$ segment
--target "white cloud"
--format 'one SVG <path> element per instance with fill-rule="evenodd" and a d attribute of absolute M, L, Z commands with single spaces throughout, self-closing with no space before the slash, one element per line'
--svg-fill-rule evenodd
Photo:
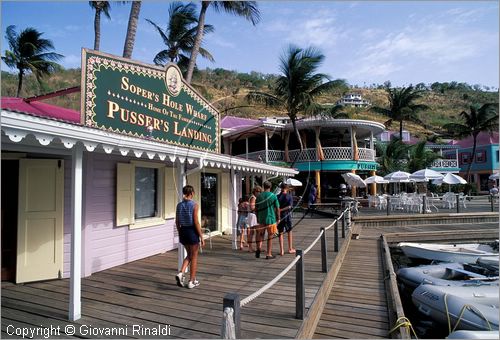
<path fill-rule="evenodd" d="M 360 46 L 346 73 L 346 78 L 367 79 L 402 75 L 397 73 L 404 69 L 406 73 L 412 72 L 416 73 L 405 75 L 409 78 L 418 76 L 418 68 L 435 69 L 436 75 L 445 71 L 459 75 L 464 64 L 480 57 L 485 53 L 485 46 L 493 47 L 498 45 L 498 33 L 463 27 L 462 23 L 455 20 L 458 16 L 454 16 L 447 21 L 437 20 L 441 15 L 439 14 L 433 17 L 425 17 L 426 25 L 409 25 L 396 33 L 391 32 L 379 37 L 369 29 L 359 33 L 368 41 Z M 465 17 L 470 18 L 475 11 L 469 11 Z M 460 15 L 465 14 L 464 10 L 460 11 Z"/>
<path fill-rule="evenodd" d="M 293 20 L 283 21 L 285 20 L 275 20 L 269 23 L 263 23 L 265 33 L 269 32 L 274 35 L 281 35 L 286 42 L 295 44 L 301 46 L 305 46 L 314 45 L 322 48 L 329 48 L 335 46 L 341 38 L 345 37 L 345 32 L 339 29 L 338 25 L 336 25 L 335 12 L 326 10 L 319 10 L 312 13 L 304 13 L 299 17 L 295 16 Z"/>
<path fill-rule="evenodd" d="M 207 35 L 204 39 L 208 44 L 212 44 L 225 48 L 236 48 L 236 46 L 234 43 L 224 39 L 219 36 L 215 35 Z"/>

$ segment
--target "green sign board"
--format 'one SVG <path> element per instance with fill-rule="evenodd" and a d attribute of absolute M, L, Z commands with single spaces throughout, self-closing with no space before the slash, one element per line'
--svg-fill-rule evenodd
<path fill-rule="evenodd" d="M 183 80 L 180 70 L 175 64 L 168 64 L 165 68 L 149 65 L 99 52 L 83 49 L 82 54 L 82 124 L 108 131 L 201 150 L 220 152 L 219 133 L 219 114 L 211 105 Z"/>

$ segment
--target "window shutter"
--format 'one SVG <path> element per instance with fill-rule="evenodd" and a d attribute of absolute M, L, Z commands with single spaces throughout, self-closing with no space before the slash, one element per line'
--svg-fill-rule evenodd
<path fill-rule="evenodd" d="M 187 184 L 193 186 L 195 193 L 194 202 L 198 203 L 199 209 L 199 215 L 198 217 L 201 224 L 201 214 L 202 216 L 201 209 L 201 173 L 198 171 L 187 176 Z"/>
<path fill-rule="evenodd" d="M 230 201 L 232 199 L 228 194 L 233 191 L 230 188 L 230 178 L 229 173 L 225 172 L 220 174 L 221 183 L 220 188 L 221 192 L 219 197 L 221 198 L 220 209 L 221 209 L 220 217 L 221 215 L 220 222 L 220 231 L 232 230 L 232 225 L 229 220 L 229 213 L 231 209 L 230 206 L 231 206 Z"/>
<path fill-rule="evenodd" d="M 133 164 L 123 163 L 117 163 L 117 182 L 116 205 L 116 226 L 120 226 L 129 225 L 134 223 L 134 212 L 135 208 L 134 195 L 135 180 L 134 171 L 135 168 Z"/>
<path fill-rule="evenodd" d="M 177 189 L 178 185 L 176 177 L 176 171 L 172 168 L 164 168 L 164 218 L 166 219 L 171 218 L 175 218 L 176 208 L 178 201 L 178 196 Z"/>

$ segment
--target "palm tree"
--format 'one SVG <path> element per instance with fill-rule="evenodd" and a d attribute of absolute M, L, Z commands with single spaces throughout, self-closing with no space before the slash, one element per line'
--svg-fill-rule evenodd
<path fill-rule="evenodd" d="M 127 33 L 123 53 L 123 57 L 127 58 L 131 58 L 135 42 L 135 38 L 137 29 L 138 22 L 141 6 L 141 1 L 132 1 L 131 9 L 128 22 Z"/>
<path fill-rule="evenodd" d="M 408 161 L 406 168 L 408 172 L 412 173 L 416 171 L 430 167 L 435 160 L 436 160 L 442 157 L 433 151 L 425 147 L 427 143 L 425 139 L 416 144 L 409 147 L 408 154 L 409 154 Z"/>
<path fill-rule="evenodd" d="M 399 131 L 400 138 L 402 141 L 403 133 L 403 120 L 410 120 L 422 124 L 416 115 L 417 112 L 428 108 L 426 105 L 413 103 L 422 96 L 422 90 L 416 90 L 410 85 L 409 87 L 395 88 L 386 87 L 386 89 L 389 101 L 389 108 L 375 107 L 370 108 L 373 111 L 388 116 L 390 119 L 384 124 L 389 127 L 395 119 L 400 122 Z"/>
<path fill-rule="evenodd" d="M 295 134 L 302 151 L 303 149 L 303 144 L 298 130 L 296 126 L 296 121 L 299 114 L 310 115 L 317 114 L 320 110 L 321 106 L 315 102 L 315 99 L 322 94 L 338 86 L 345 86 L 345 81 L 341 80 L 330 81 L 328 75 L 321 73 L 316 73 L 316 71 L 324 60 L 324 55 L 318 50 L 311 47 L 304 49 L 291 45 L 288 49 L 280 58 L 280 68 L 282 75 L 277 78 L 273 93 L 267 93 L 255 91 L 251 91 L 247 96 L 248 101 L 253 101 L 262 102 L 269 106 L 273 106 L 282 107 L 287 113 L 291 120 Z"/>
<path fill-rule="evenodd" d="M 402 170 L 408 156 L 408 145 L 402 142 L 402 140 L 397 138 L 393 138 L 389 143 L 377 143 L 375 146 L 378 157 L 377 161 L 380 166 L 378 171 L 383 175 L 385 175 L 395 171 Z"/>
<path fill-rule="evenodd" d="M 156 28 L 167 48 L 161 51 L 155 56 L 153 61 L 157 65 L 165 65 L 168 61 L 172 62 L 176 62 L 183 72 L 187 70 L 189 59 L 187 55 L 191 52 L 194 44 L 195 36 L 197 29 L 197 17 L 195 13 L 196 6 L 191 3 L 187 4 L 183 4 L 179 2 L 173 2 L 169 8 L 169 20 L 168 27 L 164 30 L 151 20 L 147 19 L 148 22 Z M 212 55 L 206 50 L 200 47 L 200 54 L 211 61 L 214 61 Z M 210 33 L 214 30 L 212 25 L 205 25 L 204 33 Z"/>
<path fill-rule="evenodd" d="M 191 83 L 192 77 L 194 70 L 198 53 L 199 53 L 204 33 L 206 11 L 211 6 L 216 12 L 224 11 L 224 12 L 240 16 L 250 21 L 255 25 L 260 21 L 260 14 L 257 2 L 255 1 L 202 1 L 200 13 L 198 21 L 198 26 L 195 40 L 189 62 L 186 78 L 187 83 Z"/>
<path fill-rule="evenodd" d="M 485 131 L 492 132 L 498 130 L 498 121 L 499 117 L 498 112 L 498 103 L 488 103 L 481 106 L 477 104 L 470 105 L 470 112 L 463 111 L 459 114 L 463 118 L 463 123 L 449 123 L 444 125 L 443 128 L 449 131 L 455 138 L 464 138 L 469 136 L 473 136 L 473 143 L 472 154 L 473 156 L 468 165 L 466 175 L 467 181 L 470 182 L 470 171 L 476 150 L 477 142 L 477 137 L 479 133 Z"/>
<path fill-rule="evenodd" d="M 110 20 L 110 16 L 109 12 L 111 8 L 110 3 L 107 1 L 89 1 L 89 6 L 95 10 L 94 27 L 95 36 L 94 43 L 94 50 L 99 50 L 100 46 L 100 29 L 101 13 L 105 13 L 103 14 Z"/>
<path fill-rule="evenodd" d="M 37 31 L 35 28 L 29 27 L 22 31 L 18 34 L 15 30 L 15 25 L 9 25 L 6 30 L 6 36 L 10 49 L 5 51 L 5 56 L 2 56 L 2 59 L 9 68 L 18 68 L 18 87 L 16 97 L 19 97 L 22 89 L 23 77 L 26 73 L 31 72 L 35 75 L 39 83 L 44 75 L 48 75 L 61 66 L 55 62 L 65 56 L 50 51 L 55 48 L 51 40 L 41 38 L 43 33 Z"/>

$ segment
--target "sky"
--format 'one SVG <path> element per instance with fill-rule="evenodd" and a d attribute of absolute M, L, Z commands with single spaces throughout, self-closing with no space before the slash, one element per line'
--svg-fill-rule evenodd
<path fill-rule="evenodd" d="M 293 44 L 303 48 L 311 46 L 318 48 L 326 57 L 319 71 L 328 74 L 332 79 L 345 78 L 351 85 L 366 86 L 383 83 L 388 80 L 395 86 L 423 83 L 457 81 L 499 88 L 499 1 L 258 1 L 262 21 L 255 26 L 241 18 L 208 9 L 206 22 L 215 26 L 215 32 L 205 36 L 204 47 L 216 58 L 214 63 L 197 58 L 199 68 L 221 68 L 243 72 L 279 73 L 279 60 L 289 44 Z M 61 63 L 66 68 L 80 67 L 81 47 L 93 48 L 94 40 L 93 20 L 94 14 L 87 1 L 45 2 L 1 1 L 2 56 L 8 47 L 5 37 L 6 26 L 15 25 L 18 30 L 33 27 L 42 32 L 44 37 L 52 40 L 57 52 L 65 56 Z M 169 1 L 146 1 L 142 5 L 133 59 L 152 64 L 153 57 L 165 47 L 159 35 L 146 19 L 151 20 L 163 27 L 167 26 Z M 121 56 L 127 28 L 130 4 L 112 3 L 111 20 L 103 16 L 101 20 L 101 51 Z M 2 62 L 2 70 L 8 70 Z"/>

